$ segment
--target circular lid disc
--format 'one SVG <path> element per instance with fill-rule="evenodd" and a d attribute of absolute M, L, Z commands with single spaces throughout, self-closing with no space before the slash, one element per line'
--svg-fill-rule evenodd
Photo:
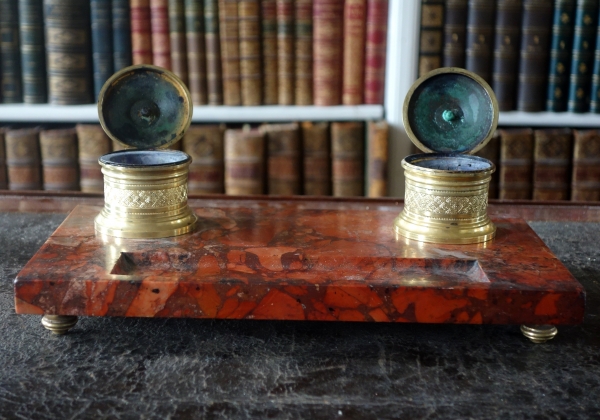
<path fill-rule="evenodd" d="M 412 142 L 420 149 L 426 152 L 451 153 L 473 153 L 483 148 L 491 138 L 496 128 L 498 119 L 498 105 L 492 89 L 482 78 L 469 71 L 458 68 L 441 68 L 428 73 L 413 84 L 405 99 L 403 113 L 405 129 Z"/>
<path fill-rule="evenodd" d="M 124 145 L 138 149 L 149 149 L 164 148 L 178 141 L 190 125 L 193 110 L 189 91 L 183 82 L 172 73 L 162 68 L 150 65 L 136 65 L 122 69 L 107 80 L 99 94 L 98 107 L 100 123 L 110 138 Z"/>

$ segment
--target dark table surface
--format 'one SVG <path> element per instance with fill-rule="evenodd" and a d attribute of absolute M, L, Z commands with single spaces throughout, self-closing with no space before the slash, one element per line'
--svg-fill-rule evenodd
<path fill-rule="evenodd" d="M 365 419 L 388 418 L 506 418 L 551 419 L 600 418 L 600 223 L 568 222 L 533 222 L 529 223 L 583 285 L 588 296 L 584 325 L 560 327 L 556 338 L 545 344 L 534 344 L 521 335 L 518 326 L 492 326 L 191 320 L 181 319 L 83 318 L 67 336 L 53 336 L 40 325 L 40 316 L 15 315 L 12 282 L 18 272 L 64 218 L 65 213 L 0 213 L 0 418 L 68 419 L 97 418 L 264 418 Z"/>

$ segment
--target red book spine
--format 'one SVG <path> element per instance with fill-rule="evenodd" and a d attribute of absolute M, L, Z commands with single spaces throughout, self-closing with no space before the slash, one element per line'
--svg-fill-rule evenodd
<path fill-rule="evenodd" d="M 133 64 L 152 64 L 152 41 L 151 36 L 150 13 L 149 0 L 130 0 L 130 7 L 131 30 L 132 52 L 132 56 Z"/>
<path fill-rule="evenodd" d="M 366 0 L 346 0 L 344 7 L 344 33 L 343 74 L 342 103 L 345 105 L 356 105 L 363 103 L 364 83 L 364 66 L 365 46 Z"/>
<path fill-rule="evenodd" d="M 329 105 L 339 105 L 341 101 L 342 57 L 343 15 L 343 0 L 315 0 L 313 6 L 313 88 L 314 104 L 322 106 Z"/>
<path fill-rule="evenodd" d="M 388 0 L 367 0 L 366 42 L 365 53 L 365 58 L 364 103 L 369 104 L 383 104 L 384 97 L 386 54 L 387 29 L 388 13 Z"/>
<path fill-rule="evenodd" d="M 151 32 L 152 30 L 152 42 L 153 64 L 164 68 L 168 70 L 172 69 L 171 59 L 169 27 L 168 4 L 168 0 L 150 0 Z"/>

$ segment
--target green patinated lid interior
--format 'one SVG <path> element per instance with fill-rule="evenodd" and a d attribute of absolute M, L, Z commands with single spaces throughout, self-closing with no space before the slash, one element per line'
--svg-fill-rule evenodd
<path fill-rule="evenodd" d="M 491 89 L 482 79 L 471 77 L 463 70 L 459 72 L 455 69 L 440 69 L 432 76 L 416 82 L 417 86 L 407 97 L 405 103 L 405 125 L 410 138 L 422 150 L 426 152 L 451 153 L 469 153 L 478 150 L 488 142 L 492 135 L 497 123 L 497 108 L 495 98 Z"/>

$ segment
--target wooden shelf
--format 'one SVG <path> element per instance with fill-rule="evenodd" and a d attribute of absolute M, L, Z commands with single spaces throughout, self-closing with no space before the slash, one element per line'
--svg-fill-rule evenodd
<path fill-rule="evenodd" d="M 573 128 L 600 127 L 600 114 L 582 113 L 581 114 L 564 112 L 565 113 L 545 112 L 530 113 L 514 111 L 508 112 L 501 112 L 499 116 L 499 126 L 514 126 L 537 127 L 566 127 Z"/>

